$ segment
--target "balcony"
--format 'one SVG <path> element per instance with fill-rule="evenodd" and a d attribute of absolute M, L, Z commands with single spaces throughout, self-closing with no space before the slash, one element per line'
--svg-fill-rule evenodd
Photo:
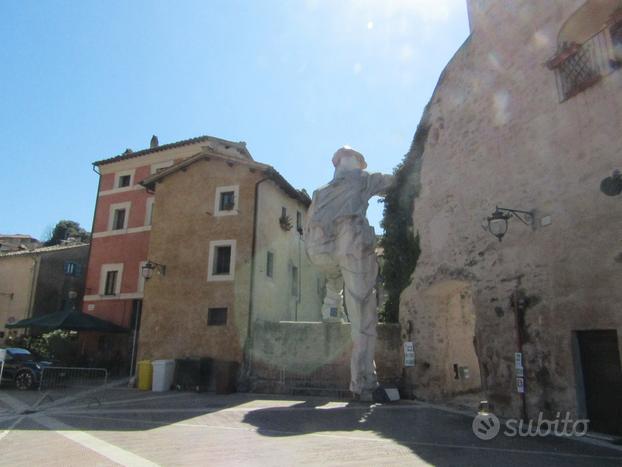
<path fill-rule="evenodd" d="M 617 10 L 603 27 L 580 44 L 576 42 L 563 42 L 558 53 L 547 62 L 547 66 L 555 72 L 557 88 L 560 102 L 565 101 L 597 83 L 604 77 L 622 67 L 622 12 Z"/>

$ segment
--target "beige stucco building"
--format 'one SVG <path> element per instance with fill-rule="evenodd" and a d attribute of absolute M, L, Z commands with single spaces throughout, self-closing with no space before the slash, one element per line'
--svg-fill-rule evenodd
<path fill-rule="evenodd" d="M 214 148 L 205 147 L 195 155 L 142 181 L 147 190 L 156 192 L 148 258 L 151 262 L 163 265 L 144 286 L 144 299 L 139 342 L 139 358 L 207 357 L 241 363 L 251 341 L 249 330 L 257 321 L 319 321 L 322 297 L 322 280 L 311 267 L 304 253 L 301 228 L 310 199 L 304 192 L 295 189 L 270 166 L 256 162 L 247 154 L 223 154 Z"/>
<path fill-rule="evenodd" d="M 509 416 L 527 415 L 536 419 L 539 410 L 552 417 L 569 410 L 574 417 L 589 417 L 596 431 L 622 432 L 622 375 L 619 368 L 622 349 L 622 240 L 622 196 L 605 196 L 599 189 L 602 180 L 622 165 L 622 55 L 621 2 L 572 0 L 531 1 L 469 0 L 471 34 L 443 72 L 419 126 L 409 158 L 410 182 L 420 187 L 414 201 L 413 222 L 420 235 L 421 254 L 410 286 L 402 293 L 400 311 L 402 329 L 412 329 L 417 365 L 406 370 L 409 387 L 419 397 L 434 399 L 481 389 L 499 413 Z M 529 226 L 514 217 L 508 220 L 508 230 L 500 243 L 486 228 L 496 206 L 533 212 L 533 216 L 523 215 Z M 516 360 L 515 352 L 522 352 L 522 363 Z"/>

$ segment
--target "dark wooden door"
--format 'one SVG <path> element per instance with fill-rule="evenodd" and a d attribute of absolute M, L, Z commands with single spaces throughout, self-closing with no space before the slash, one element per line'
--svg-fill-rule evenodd
<path fill-rule="evenodd" d="M 577 331 L 580 352 L 586 402 L 587 415 L 590 420 L 590 430 L 611 434 L 622 435 L 622 373 L 618 343 L 618 338 L 616 330 Z"/>

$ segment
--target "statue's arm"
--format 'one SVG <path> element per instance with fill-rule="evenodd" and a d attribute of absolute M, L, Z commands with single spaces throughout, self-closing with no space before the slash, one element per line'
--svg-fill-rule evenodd
<path fill-rule="evenodd" d="M 379 173 L 370 173 L 367 182 L 368 187 L 368 192 L 370 196 L 385 195 L 389 188 L 393 185 L 395 181 L 395 177 L 391 175 Z"/>

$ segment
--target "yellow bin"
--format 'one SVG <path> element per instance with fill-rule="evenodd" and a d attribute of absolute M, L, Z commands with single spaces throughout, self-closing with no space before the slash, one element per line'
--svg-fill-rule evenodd
<path fill-rule="evenodd" d="M 153 369 L 151 361 L 147 360 L 137 362 L 137 368 L 138 380 L 137 385 L 139 390 L 150 390 L 152 386 L 152 379 Z"/>

